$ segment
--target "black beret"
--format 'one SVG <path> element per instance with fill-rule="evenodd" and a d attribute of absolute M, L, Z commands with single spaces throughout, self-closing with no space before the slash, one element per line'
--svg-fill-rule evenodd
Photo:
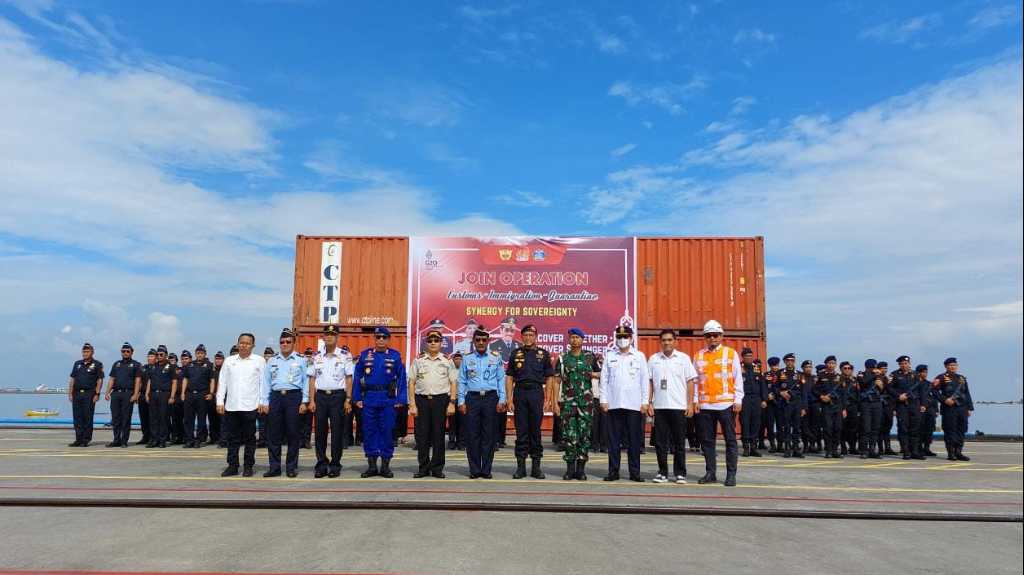
<path fill-rule="evenodd" d="M 133 351 L 134 349 L 130 343 L 125 341 L 121 347 L 121 350 L 131 350 Z"/>
<path fill-rule="evenodd" d="M 166 346 L 162 344 L 159 344 L 157 348 L 157 352 L 160 353 L 167 353 L 167 351 L 168 351 Z"/>
<path fill-rule="evenodd" d="M 147 354 L 148 355 L 155 355 L 157 354 L 157 350 L 152 348 L 150 348 Z"/>
<path fill-rule="evenodd" d="M 217 358 L 221 358 L 223 359 L 225 357 L 223 352 L 221 351 L 217 351 L 214 357 Z"/>
<path fill-rule="evenodd" d="M 825 360 L 826 363 L 830 361 L 837 361 L 837 360 L 836 356 L 832 355 L 830 355 L 826 357 Z"/>
<path fill-rule="evenodd" d="M 904 361 L 908 361 L 909 363 L 910 357 L 906 355 L 900 355 L 896 360 L 897 364 Z"/>
<path fill-rule="evenodd" d="M 812 366 L 814 365 L 812 361 L 810 360 L 804 360 L 801 364 L 802 369 L 804 367 Z"/>
<path fill-rule="evenodd" d="M 864 367 L 867 369 L 873 369 L 877 367 L 877 361 L 874 359 L 867 359 L 864 363 Z"/>
<path fill-rule="evenodd" d="M 881 369 L 886 368 L 888 367 L 888 363 L 885 361 L 881 361 L 877 362 L 877 367 Z"/>
<path fill-rule="evenodd" d="M 762 363 L 760 359 L 759 358 L 755 358 L 752 363 L 754 365 L 761 365 Z"/>
<path fill-rule="evenodd" d="M 207 351 L 204 344 L 199 344 L 195 349 L 196 352 L 202 351 L 205 352 Z"/>
<path fill-rule="evenodd" d="M 944 363 L 944 366 L 954 363 L 958 363 L 957 358 L 953 357 L 948 357 L 948 358 L 944 360 L 943 365 Z"/>
<path fill-rule="evenodd" d="M 534 324 L 527 324 L 521 328 L 521 333 L 532 332 L 535 334 L 537 333 L 537 330 Z"/>
<path fill-rule="evenodd" d="M 168 356 L 169 360 L 170 359 L 178 360 L 178 356 L 174 353 L 170 353 Z"/>
<path fill-rule="evenodd" d="M 741 355 L 753 355 L 753 351 L 748 347 L 743 347 L 741 351 Z"/>
<path fill-rule="evenodd" d="M 773 356 L 769 358 L 767 362 L 769 366 L 776 366 L 780 363 L 780 359 L 776 356 Z"/>
<path fill-rule="evenodd" d="M 268 346 L 264 349 L 263 353 L 266 354 L 271 354 L 275 353 L 272 347 Z"/>
<path fill-rule="evenodd" d="M 181 357 L 183 358 L 187 358 L 186 357 L 191 359 L 192 355 L 190 351 L 188 350 L 183 350 L 182 354 L 181 352 Z"/>
<path fill-rule="evenodd" d="M 848 367 L 852 369 L 853 367 L 852 363 L 848 361 L 843 361 L 840 365 L 840 369 L 846 368 Z"/>
<path fill-rule="evenodd" d="M 94 349 L 91 343 L 87 342 L 85 342 L 82 347 L 82 350 L 86 350 L 87 349 L 91 350 Z"/>
<path fill-rule="evenodd" d="M 916 366 L 915 371 L 918 372 L 923 372 L 928 370 L 928 366 L 925 364 L 920 364 Z"/>
<path fill-rule="evenodd" d="M 788 353 L 783 356 L 783 360 L 795 360 L 796 358 L 795 354 L 793 353 Z"/>

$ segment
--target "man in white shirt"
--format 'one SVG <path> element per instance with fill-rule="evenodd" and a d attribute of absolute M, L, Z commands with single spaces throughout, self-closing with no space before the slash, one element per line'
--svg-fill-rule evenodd
<path fill-rule="evenodd" d="M 706 465 L 706 474 L 697 482 L 703 484 L 716 482 L 716 431 L 720 426 L 726 443 L 727 475 L 724 485 L 728 487 L 735 486 L 738 458 L 738 451 L 735 429 L 735 415 L 741 412 L 744 393 L 742 371 L 738 351 L 722 344 L 725 331 L 720 323 L 710 319 L 705 325 L 703 331 L 706 344 L 697 354 L 695 364 L 699 378 L 694 399 L 699 402 L 697 419 Z"/>
<path fill-rule="evenodd" d="M 686 484 L 686 453 L 685 446 L 686 420 L 693 415 L 692 391 L 696 388 L 697 373 L 689 356 L 677 350 L 674 330 L 666 329 L 659 334 L 661 351 L 652 355 L 648 361 L 650 376 L 650 394 L 652 402 L 647 414 L 654 417 L 656 451 L 659 470 L 653 481 L 657 483 L 666 483 L 671 479 L 680 484 Z M 668 472 L 668 455 L 671 450 L 673 457 L 673 472 L 671 477 Z"/>
<path fill-rule="evenodd" d="M 644 417 L 649 409 L 649 376 L 646 358 L 642 353 L 632 347 L 634 330 L 628 326 L 619 326 L 615 332 L 616 350 L 609 353 L 605 360 L 600 376 L 599 391 L 601 410 L 608 414 L 608 446 L 609 472 L 604 481 L 615 481 L 619 479 L 621 440 L 626 439 L 628 455 L 629 480 L 637 482 L 645 481 L 640 474 L 640 453 L 644 439 Z"/>
<path fill-rule="evenodd" d="M 255 338 L 252 333 L 242 333 L 237 339 L 238 355 L 232 355 L 226 359 L 221 369 L 218 380 L 216 402 L 217 413 L 222 416 L 227 434 L 227 466 L 221 475 L 225 477 L 237 475 L 239 463 L 238 454 L 240 445 L 244 445 L 243 476 L 252 477 L 255 462 L 257 410 L 259 406 L 260 388 L 266 364 L 265 358 L 252 354 Z"/>
<path fill-rule="evenodd" d="M 338 328 L 334 325 L 326 325 L 323 334 L 325 349 L 315 355 L 308 369 L 309 393 L 310 400 L 308 408 L 315 416 L 315 449 L 316 459 L 314 478 L 330 477 L 335 478 L 339 477 L 342 469 L 341 460 L 343 452 L 343 428 L 345 415 L 351 412 L 351 402 L 350 397 L 352 385 L 353 359 L 348 352 L 337 347 Z M 330 431 L 331 452 L 329 461 L 327 455 L 327 447 L 328 431 Z"/>

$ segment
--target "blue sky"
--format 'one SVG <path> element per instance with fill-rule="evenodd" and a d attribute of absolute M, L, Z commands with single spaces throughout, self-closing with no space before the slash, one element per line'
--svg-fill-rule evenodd
<path fill-rule="evenodd" d="M 497 4 L 281 1 L 140 3 L 0 0 L 0 247 L 2 332 L 22 361 L 5 385 L 60 379 L 86 337 L 109 359 L 119 343 L 224 346 L 244 327 L 271 341 L 290 316 L 294 234 L 416 234 L 765 235 L 767 244 L 770 351 L 819 358 L 831 352 L 854 360 L 907 353 L 937 368 L 946 355 L 959 355 L 981 398 L 1016 398 L 1022 396 L 1022 50 L 1020 5 L 1014 2 L 787 3 Z"/>

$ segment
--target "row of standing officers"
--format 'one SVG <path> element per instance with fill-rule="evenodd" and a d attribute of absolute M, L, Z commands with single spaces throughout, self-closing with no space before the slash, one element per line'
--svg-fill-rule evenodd
<path fill-rule="evenodd" d="M 440 353 L 442 333 L 427 332 L 427 350 L 411 362 L 408 375 L 399 353 L 388 346 L 390 334 L 385 327 L 375 330 L 376 344 L 354 358 L 337 344 L 337 328 L 324 328 L 325 350 L 309 358 L 294 352 L 295 334 L 285 329 L 280 336 L 281 352 L 267 359 L 252 355 L 253 336 L 243 333 L 231 357 L 207 359 L 205 347 L 197 346 L 195 359 L 184 351 L 181 368 L 170 364 L 165 346 L 158 347 L 145 366 L 134 361 L 130 344 L 123 345 L 122 358 L 112 365 L 106 396 L 110 400 L 114 438 L 108 446 L 127 446 L 132 404 L 139 403 L 147 447 L 166 447 L 177 408 L 183 413 L 182 443 L 197 448 L 210 432 L 228 445 L 227 476 L 239 473 L 239 448 L 244 446 L 243 475 L 253 474 L 257 421 L 264 418 L 270 464 L 265 477 L 282 474 L 281 447 L 288 446 L 283 472 L 295 477 L 305 420 L 316 419 L 316 477 L 340 475 L 344 422 L 356 406 L 362 413 L 363 448 L 368 462 L 363 477 L 392 477 L 393 435 L 398 410 L 406 407 L 415 420 L 419 467 L 414 477 L 444 477 L 444 424 L 457 411 L 461 417 L 471 478 L 491 478 L 497 418 L 513 410 L 516 427 L 516 478 L 543 478 L 540 424 L 545 409 L 558 417 L 566 471 L 562 479 L 585 479 L 595 416 L 606 419 L 608 445 L 627 447 L 630 480 L 641 481 L 639 462 L 645 416 L 653 416 L 659 469 L 654 482 L 686 482 L 685 447 L 687 424 L 695 421 L 707 468 L 701 483 L 716 481 L 715 435 L 719 427 L 726 440 L 726 486 L 736 483 L 735 414 L 741 414 L 743 455 L 758 456 L 765 443 L 788 458 L 822 450 L 828 458 L 851 453 L 870 458 L 893 453 L 887 442 L 894 418 L 904 458 L 920 458 L 927 454 L 937 413 L 941 413 L 948 458 L 963 460 L 963 435 L 973 406 L 965 377 L 958 374 L 955 357 L 947 359 L 945 373 L 929 381 L 925 365 L 911 371 L 908 356 L 898 358 L 899 369 L 888 374 L 884 365 L 869 359 L 857 375 L 847 361 L 837 366 L 832 355 L 816 368 L 806 360 L 798 371 L 794 354 L 771 359 L 765 372 L 748 348 L 739 353 L 722 344 L 722 326 L 711 320 L 704 329 L 707 344 L 694 359 L 675 349 L 675 335 L 668 329 L 661 334 L 662 351 L 648 359 L 632 347 L 632 331 L 627 325 L 616 329 L 616 349 L 603 360 L 582 348 L 585 334 L 577 328 L 569 331 L 570 350 L 553 362 L 548 351 L 536 345 L 536 328 L 522 327 L 523 345 L 512 353 L 507 364 L 487 346 L 491 335 L 482 329 L 474 334 L 472 352 L 454 360 Z M 103 367 L 87 343 L 71 372 L 69 391 L 75 417 L 76 447 L 91 441 L 93 406 L 102 391 Z M 620 449 L 609 449 L 608 481 L 619 479 Z M 224 422 L 224 431 L 206 428 L 207 414 L 212 426 Z"/>

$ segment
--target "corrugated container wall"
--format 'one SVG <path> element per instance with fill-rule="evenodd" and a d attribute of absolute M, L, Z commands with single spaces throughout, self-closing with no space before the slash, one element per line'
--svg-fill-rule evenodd
<path fill-rule="evenodd" d="M 326 241 L 342 242 L 342 249 L 339 324 L 343 326 L 374 326 L 378 325 L 403 326 L 407 323 L 409 241 L 404 237 L 388 237 L 298 236 L 296 241 L 294 293 L 293 298 L 293 327 L 300 328 L 322 325 L 320 318 L 320 282 L 322 270 L 322 243 Z"/>
<path fill-rule="evenodd" d="M 723 343 L 739 352 L 745 347 L 749 347 L 754 353 L 754 358 L 760 358 L 766 367 L 767 355 L 766 342 L 759 338 L 736 338 L 726 337 Z M 704 345 L 703 337 L 677 337 L 677 349 L 693 358 L 699 349 Z M 659 336 L 643 336 L 639 337 L 638 349 L 649 357 L 661 350 Z"/>
<path fill-rule="evenodd" d="M 347 345 L 355 358 L 363 350 L 374 346 L 374 337 L 372 333 L 341 333 L 338 337 L 338 346 Z M 318 350 L 319 341 L 322 337 L 322 333 L 318 331 L 299 331 L 295 349 L 302 353 L 308 346 L 314 350 Z M 393 333 L 389 345 L 403 354 L 403 360 L 405 354 L 406 338 L 404 334 Z"/>
<path fill-rule="evenodd" d="M 728 335 L 765 338 L 764 246 L 763 237 L 742 238 L 638 238 L 637 270 L 638 280 L 638 324 L 645 334 L 664 327 L 698 333 L 707 320 L 715 319 L 722 323 Z"/>

